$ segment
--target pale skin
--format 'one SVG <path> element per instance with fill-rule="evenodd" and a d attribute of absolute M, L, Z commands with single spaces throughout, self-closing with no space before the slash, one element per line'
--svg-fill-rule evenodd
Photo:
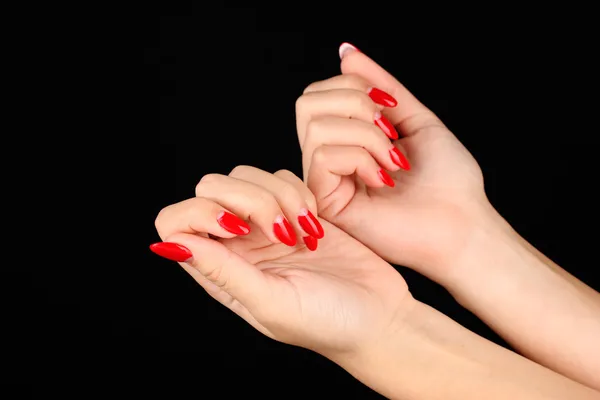
<path fill-rule="evenodd" d="M 577 355 L 576 362 L 555 361 L 547 349 L 575 334 L 587 341 L 596 330 L 598 294 L 520 241 L 486 202 L 481 175 L 477 164 L 451 133 L 403 88 L 363 54 L 349 52 L 341 63 L 345 75 L 312 85 L 298 103 L 297 118 L 307 184 L 287 170 L 270 173 L 241 165 L 227 176 L 215 174 L 205 176 L 196 187 L 196 197 L 164 208 L 155 220 L 161 240 L 184 246 L 191 256 L 180 264 L 208 293 L 262 333 L 273 339 L 311 349 L 334 361 L 381 394 L 394 399 L 593 399 L 600 395 L 586 385 L 593 387 L 595 362 L 576 350 L 564 350 L 564 346 L 578 346 L 570 340 L 556 349 Z M 481 338 L 413 298 L 403 278 L 387 261 L 407 265 L 447 286 L 457 298 L 508 339 L 517 349 L 547 368 Z M 326 148 L 320 137 L 337 138 L 335 121 L 306 142 L 306 131 L 321 116 L 345 119 L 362 127 L 372 123 L 370 111 L 385 113 L 405 138 L 394 143 L 406 153 L 412 165 L 411 171 L 400 171 L 373 147 L 393 145 L 384 135 L 366 144 L 329 141 Z M 273 221 L 284 214 L 299 239 L 308 235 L 296 220 L 304 208 L 319 216 L 326 234 L 315 251 L 309 251 L 300 239 L 294 247 L 281 243 L 273 233 Z M 250 234 L 237 236 L 216 223 L 221 211 L 228 211 L 249 222 Z M 399 105 L 390 110 L 371 104 L 365 91 L 373 85 L 396 97 Z M 552 318 L 574 323 L 594 314 L 582 331 L 556 330 Z M 384 187 L 376 173 L 382 163 L 396 182 L 395 188 Z M 321 93 L 321 106 L 311 108 L 310 93 Z M 366 101 L 343 103 L 344 95 L 358 97 L 365 93 Z M 540 304 L 552 307 L 546 315 L 535 315 Z M 541 324 L 547 331 L 524 331 L 532 324 Z M 486 290 L 473 290 L 493 278 L 502 283 L 487 283 Z M 342 113 L 327 103 L 346 104 Z M 559 299 L 544 299 L 549 289 Z M 546 348 L 527 336 L 533 334 L 545 344 Z M 530 285 L 528 294 L 514 288 Z M 594 351 L 594 343 L 587 342 L 587 352 Z M 492 257 L 494 250 L 503 257 Z M 369 128 L 367 134 L 379 134 Z"/>
<path fill-rule="evenodd" d="M 320 215 L 362 242 L 387 261 L 410 267 L 445 286 L 461 304 L 475 313 L 520 352 L 535 361 L 600 391 L 600 295 L 550 260 L 519 236 L 493 208 L 485 195 L 482 173 L 476 161 L 441 121 L 394 78 L 363 53 L 351 49 L 344 53 L 341 64 L 342 75 L 309 85 L 296 104 L 298 136 L 303 150 L 303 166 L 307 183 L 316 196 Z M 382 132 L 372 128 L 373 115 L 379 111 L 397 128 L 401 138 L 390 143 Z M 366 95 L 370 87 L 376 87 L 392 95 L 399 104 L 394 107 L 380 107 Z M 407 155 L 413 166 L 408 172 L 389 163 L 389 146 L 394 146 Z M 375 173 L 380 166 L 389 170 L 396 187 L 384 187 Z M 341 142 L 342 133 L 352 131 Z"/>

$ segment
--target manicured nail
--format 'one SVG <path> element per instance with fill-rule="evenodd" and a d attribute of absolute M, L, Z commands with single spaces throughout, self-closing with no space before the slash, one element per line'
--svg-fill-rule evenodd
<path fill-rule="evenodd" d="M 393 125 L 379 112 L 376 112 L 374 119 L 375 124 L 385 133 L 388 138 L 395 140 L 399 138 L 399 136 Z"/>
<path fill-rule="evenodd" d="M 360 50 L 351 44 L 346 42 L 345 42 L 341 44 L 339 48 L 339 55 L 340 59 L 343 59 L 344 56 L 350 52 L 355 51 L 359 51 L 360 53 Z"/>
<path fill-rule="evenodd" d="M 378 172 L 378 174 L 380 178 L 386 186 L 393 187 L 395 186 L 395 183 L 388 173 L 385 170 L 381 169 Z"/>
<path fill-rule="evenodd" d="M 179 262 L 183 262 L 191 259 L 193 255 L 189 249 L 182 245 L 176 243 L 168 242 L 158 242 L 150 245 L 150 250 L 156 254 L 163 257 L 173 261 Z"/>
<path fill-rule="evenodd" d="M 398 148 L 394 147 L 390 150 L 390 155 L 393 162 L 401 168 L 407 171 L 411 169 L 410 163 L 403 153 L 400 152 Z"/>
<path fill-rule="evenodd" d="M 304 208 L 299 212 L 298 221 L 303 230 L 310 235 L 317 239 L 320 239 L 324 237 L 324 231 L 322 226 L 312 213 L 308 209 Z"/>
<path fill-rule="evenodd" d="M 318 244 L 318 240 L 312 236 L 307 236 L 302 238 L 307 248 L 311 251 L 315 251 L 317 248 Z"/>
<path fill-rule="evenodd" d="M 369 97 L 377 104 L 387 107 L 394 107 L 397 105 L 397 101 L 392 96 L 385 92 L 379 89 L 375 88 L 369 88 L 368 93 Z"/>
<path fill-rule="evenodd" d="M 275 220 L 273 228 L 275 234 L 280 241 L 285 244 L 289 246 L 295 246 L 297 241 L 295 232 L 293 228 L 286 218 L 281 215 L 279 215 Z"/>
<path fill-rule="evenodd" d="M 231 233 L 238 235 L 246 235 L 250 232 L 250 228 L 248 224 L 244 221 L 235 215 L 231 213 L 225 211 L 221 211 L 217 217 L 217 221 L 221 227 Z"/>

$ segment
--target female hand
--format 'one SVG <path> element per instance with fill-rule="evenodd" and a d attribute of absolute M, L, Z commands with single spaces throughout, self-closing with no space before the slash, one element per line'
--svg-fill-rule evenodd
<path fill-rule="evenodd" d="M 163 242 L 150 246 L 154 252 L 178 262 L 212 296 L 244 319 L 258 330 L 273 339 L 311 349 L 331 359 L 362 382 L 389 398 L 429 398 L 462 399 L 485 398 L 595 398 L 596 393 L 576 384 L 474 334 L 438 312 L 412 298 L 403 279 L 396 270 L 356 240 L 329 223 L 323 221 L 324 237 L 317 221 L 307 211 L 316 214 L 315 198 L 301 180 L 286 170 L 272 174 L 250 167 L 237 167 L 227 176 L 213 174 L 205 176 L 196 187 L 197 197 L 166 207 L 158 215 L 156 225 Z M 316 250 L 316 243 L 314 236 L 322 237 Z M 304 245 L 293 238 L 304 237 Z"/>
<path fill-rule="evenodd" d="M 444 286 L 457 301 L 484 321 L 517 350 L 538 363 L 591 387 L 600 388 L 600 348 L 597 344 L 600 331 L 600 295 L 539 252 L 517 233 L 492 207 L 485 195 L 481 170 L 471 155 L 433 113 L 420 103 L 395 79 L 365 55 L 345 43 L 340 49 L 343 75 L 310 85 L 297 103 L 298 134 L 303 153 L 303 166 L 308 185 L 316 197 L 320 215 L 353 236 L 387 260 L 413 268 Z M 391 171 L 389 179 L 382 168 Z"/>
<path fill-rule="evenodd" d="M 369 247 L 388 261 L 410 267 L 439 281 L 469 237 L 469 224 L 487 204 L 481 171 L 476 161 L 439 119 L 394 78 L 368 57 L 346 44 L 341 46 L 343 75 L 309 85 L 296 103 L 297 130 L 302 151 L 304 178 L 317 200 L 319 214 Z"/>
<path fill-rule="evenodd" d="M 317 219 L 315 198 L 301 180 L 290 172 L 284 170 L 271 174 L 249 166 L 238 166 L 228 176 L 216 174 L 205 175 L 196 188 L 196 197 L 165 207 L 156 218 L 156 227 L 163 242 L 150 246 L 155 253 L 176 261 L 214 298 L 229 308 L 265 335 L 283 342 L 309 348 L 325 355 L 353 352 L 377 340 L 401 314 L 411 296 L 403 279 L 395 269 L 356 240 L 329 223 L 323 221 L 323 229 Z M 304 244 L 295 238 L 304 237 Z"/>

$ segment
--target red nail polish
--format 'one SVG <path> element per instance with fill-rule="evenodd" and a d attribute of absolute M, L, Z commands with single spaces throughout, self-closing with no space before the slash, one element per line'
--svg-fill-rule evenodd
<path fill-rule="evenodd" d="M 392 96 L 385 92 L 377 88 L 369 88 L 368 93 L 369 97 L 377 104 L 387 107 L 394 107 L 397 105 L 397 101 Z"/>
<path fill-rule="evenodd" d="M 361 52 L 357 47 L 347 42 L 345 42 L 340 45 L 339 50 L 338 49 L 340 59 L 343 59 L 344 55 L 348 53 L 348 52 L 355 51 Z"/>
<path fill-rule="evenodd" d="M 192 258 L 192 254 L 190 250 L 183 246 L 176 243 L 168 242 L 158 242 L 150 245 L 150 250 L 156 254 L 163 257 L 173 261 L 182 262 L 186 261 Z"/>
<path fill-rule="evenodd" d="M 390 187 L 394 187 L 395 185 L 395 183 L 388 173 L 385 170 L 381 169 L 378 172 L 378 174 L 383 183 Z"/>
<path fill-rule="evenodd" d="M 405 170 L 410 170 L 411 168 L 410 164 L 407 158 L 400 152 L 398 148 L 394 147 L 390 150 L 390 155 L 392 159 L 393 162 L 400 167 Z"/>
<path fill-rule="evenodd" d="M 231 233 L 238 235 L 246 235 L 250 232 L 250 228 L 248 224 L 244 221 L 235 215 L 231 213 L 225 211 L 221 211 L 217 217 L 217 221 L 221 227 Z"/>
<path fill-rule="evenodd" d="M 376 112 L 374 120 L 375 124 L 385 133 L 388 138 L 395 140 L 399 138 L 399 136 L 393 125 L 379 112 Z"/>
<path fill-rule="evenodd" d="M 296 235 L 293 228 L 289 222 L 283 216 L 279 215 L 275 220 L 273 228 L 275 234 L 280 241 L 285 244 L 289 246 L 295 246 L 297 240 Z"/>
<path fill-rule="evenodd" d="M 307 248 L 311 251 L 315 251 L 317 248 L 318 244 L 318 240 L 312 236 L 307 236 L 302 238 Z"/>
<path fill-rule="evenodd" d="M 298 222 L 305 232 L 317 239 L 321 239 L 324 235 L 324 231 L 322 226 L 313 214 L 307 209 L 303 208 L 300 212 L 298 218 Z"/>

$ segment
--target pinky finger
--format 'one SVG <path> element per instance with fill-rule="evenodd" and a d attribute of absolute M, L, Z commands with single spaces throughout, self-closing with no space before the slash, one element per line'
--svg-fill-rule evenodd
<path fill-rule="evenodd" d="M 308 175 L 307 184 L 318 200 L 325 198 L 334 191 L 338 187 L 343 176 L 347 176 L 355 174 L 369 187 L 378 188 L 386 186 L 394 187 L 395 183 L 388 173 L 375 161 L 373 157 L 368 151 L 361 147 L 355 146 L 331 146 L 325 145 L 318 148 L 314 151 Z"/>

